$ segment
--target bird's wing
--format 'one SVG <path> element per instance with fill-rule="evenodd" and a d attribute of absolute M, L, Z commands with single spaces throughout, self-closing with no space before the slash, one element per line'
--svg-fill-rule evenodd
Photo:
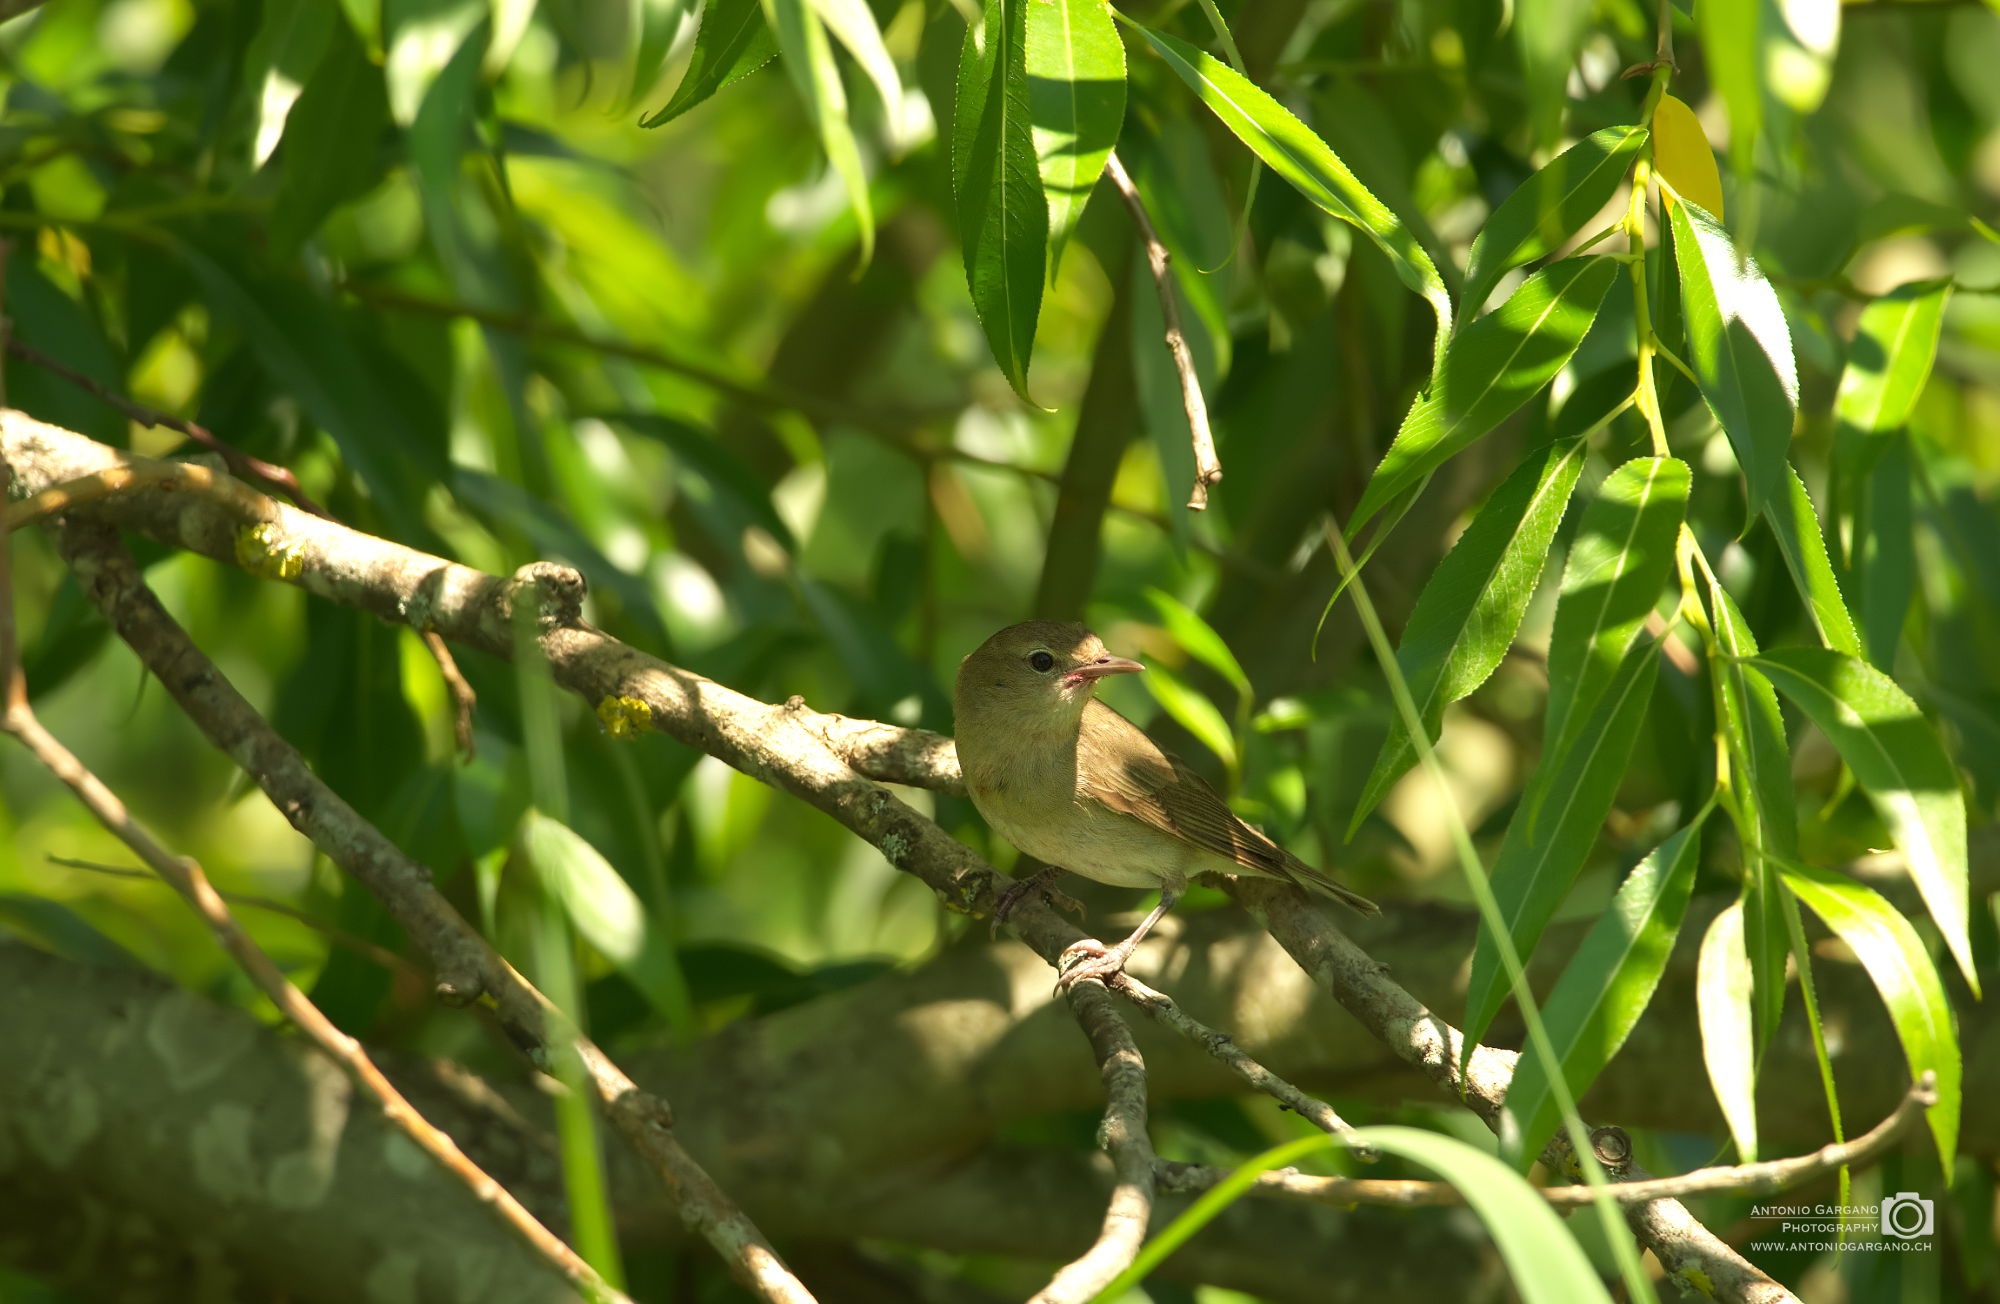
<path fill-rule="evenodd" d="M 1261 833 L 1244 823 L 1202 778 L 1107 705 L 1093 700 L 1085 710 L 1098 718 L 1086 721 L 1079 743 L 1078 787 L 1113 811 L 1174 834 L 1203 849 L 1229 859 L 1244 868 L 1297 883 L 1296 870 L 1304 867 Z M 1091 746 L 1092 734 L 1119 736 L 1121 745 L 1115 749 Z"/>

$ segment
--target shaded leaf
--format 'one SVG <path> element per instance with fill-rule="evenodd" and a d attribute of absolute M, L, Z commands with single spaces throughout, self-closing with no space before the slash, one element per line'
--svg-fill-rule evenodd
<path fill-rule="evenodd" d="M 1123 123 L 1126 93 L 1124 48 L 1106 0 L 1051 0 L 1028 3 L 1025 26 L 1025 52 L 1031 119 L 1042 187 L 1049 205 L 1047 274 L 1053 278 L 1067 239 L 1100 176 Z"/>
<path fill-rule="evenodd" d="M 762 0 L 765 16 L 775 36 L 783 63 L 802 99 L 831 164 L 841 178 L 856 219 L 862 266 L 873 259 L 874 221 L 868 181 L 848 115 L 847 100 L 823 22 L 806 0 Z"/>
<path fill-rule="evenodd" d="M 1891 670 L 1916 581 L 1913 542 L 1912 457 L 1906 436 L 1891 436 L 1860 491 L 1861 503 L 1854 520 L 1853 588 L 1868 660 L 1886 670 Z"/>
<path fill-rule="evenodd" d="M 296 251 L 337 205 L 364 194 L 380 182 L 384 171 L 383 134 L 388 122 L 387 93 L 380 68 L 368 60 L 360 44 L 344 24 L 337 24 L 330 35 L 327 49 L 286 120 L 279 186 L 273 201 L 270 230 L 271 243 L 282 255 Z"/>
<path fill-rule="evenodd" d="M 1574 354 L 1617 272 L 1617 264 L 1608 258 L 1586 257 L 1561 261 L 1530 276 L 1498 309 L 1474 321 L 1453 338 L 1427 391 L 1418 396 L 1351 515 L 1347 528 L 1350 539 L 1369 518 L 1452 456 L 1489 432 L 1546 385 Z"/>
<path fill-rule="evenodd" d="M 988 0 L 982 23 L 968 30 L 959 65 L 953 127 L 953 181 L 968 284 L 974 306 L 995 359 L 1018 395 L 1028 402 L 1026 382 L 1045 276 L 1049 210 L 1043 191 L 1033 135 L 1025 49 L 1026 10 L 1031 0 Z"/>
<path fill-rule="evenodd" d="M 1613 198 L 1649 136 L 1642 126 L 1602 128 L 1566 150 L 1526 179 L 1487 219 L 1471 245 L 1460 311 L 1466 318 L 1478 314 L 1506 271 L 1539 258 L 1560 246 Z"/>
<path fill-rule="evenodd" d="M 1968 879 L 1965 808 L 1956 773 L 1931 726 L 1908 696 L 1885 673 L 1850 655 L 1824 649 L 1790 648 L 1766 652 L 1748 663 L 1787 696 L 1827 735 L 1879 812 L 1907 862 L 1909 873 L 1974 993 L 1980 991 L 1968 933 Z"/>
<path fill-rule="evenodd" d="M 1438 739 L 1444 707 L 1474 691 L 1492 672 L 1509 648 L 1547 561 L 1549 547 L 1582 469 L 1585 449 L 1580 439 L 1546 445 L 1532 454 L 1492 494 L 1427 581 L 1406 626 L 1396 658 L 1432 742 Z M 1395 715 L 1352 818 L 1349 836 L 1414 760 L 1414 748 L 1399 714 Z"/>
<path fill-rule="evenodd" d="M 1747 480 L 1750 512 L 1756 513 L 1780 490 L 1798 397 L 1798 376 L 1788 327 L 1776 294 L 1753 259 L 1739 253 L 1729 233 L 1710 215 L 1690 202 L 1670 204 L 1670 221 L 1680 279 L 1690 363 L 1704 397 L 1730 441 Z"/>
<path fill-rule="evenodd" d="M 1678 935 L 1700 858 L 1700 832 L 1710 808 L 1704 808 L 1692 823 L 1670 836 L 1629 874 L 1606 911 L 1590 929 L 1542 1008 L 1542 1017 L 1573 1100 L 1581 1098 L 1620 1047 L 1649 1004 Z M 1540 1054 L 1527 1053 L 1520 1059 L 1504 1103 L 1518 1122 L 1519 1158 L 1532 1163 L 1560 1123 L 1560 1111 Z"/>
<path fill-rule="evenodd" d="M 664 125 L 769 62 L 778 52 L 778 42 L 764 18 L 761 0 L 709 0 L 704 7 L 688 65 L 672 97 L 662 109 L 640 121 L 640 127 L 650 128 Z"/>

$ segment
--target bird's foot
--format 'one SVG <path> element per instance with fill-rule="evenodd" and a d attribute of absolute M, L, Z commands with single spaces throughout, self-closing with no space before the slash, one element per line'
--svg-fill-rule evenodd
<path fill-rule="evenodd" d="M 1066 991 L 1076 983 L 1088 979 L 1096 979 L 1111 987 L 1122 974 L 1131 952 L 1129 947 L 1109 947 L 1093 939 L 1084 939 L 1066 948 L 1058 958 L 1057 964 L 1059 975 L 1056 987 L 1058 993 Z"/>
<path fill-rule="evenodd" d="M 998 895 L 991 919 L 990 933 L 997 937 L 998 931 L 1029 893 L 1036 892 L 1053 907 L 1071 912 L 1081 918 L 1085 912 L 1082 903 L 1053 886 L 1053 881 L 1062 871 L 1043 870 L 1025 879 L 1014 881 Z"/>

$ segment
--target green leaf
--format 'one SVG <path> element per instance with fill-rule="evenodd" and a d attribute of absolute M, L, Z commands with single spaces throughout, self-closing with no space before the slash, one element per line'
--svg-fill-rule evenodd
<path fill-rule="evenodd" d="M 620 874 L 588 841 L 560 822 L 531 807 L 525 814 L 519 831 L 521 849 L 551 897 L 560 904 L 579 935 L 629 979 L 655 1008 L 676 1027 L 689 1027 L 687 987 L 672 946 L 649 917 L 642 902 Z"/>
<path fill-rule="evenodd" d="M 1636 458 L 1614 470 L 1585 509 L 1565 567 L 1548 650 L 1548 695 L 1543 745 L 1553 756 L 1567 749 L 1574 728 L 1588 714 L 1640 636 L 1674 566 L 1674 548 L 1685 513 L 1692 478 L 1688 466 L 1676 458 Z"/>
<path fill-rule="evenodd" d="M 1961 1100 L 1961 1058 L 1951 1012 L 1939 974 L 1915 929 L 1887 900 L 1873 890 L 1830 870 L 1790 861 L 1780 867 L 1785 884 L 1856 954 L 1887 1006 L 1913 1078 L 1927 1070 L 1936 1074 L 1939 1102 L 1928 1111 L 1927 1117 L 1947 1173 L 1955 1162 Z"/>
<path fill-rule="evenodd" d="M 1538 259 L 1560 246 L 1613 198 L 1649 136 L 1640 125 L 1603 128 L 1569 148 L 1524 181 L 1489 216 L 1471 245 L 1460 311 L 1467 318 L 1478 314 L 1502 276 L 1510 269 Z"/>
<path fill-rule="evenodd" d="M 1593 6 L 1590 0 L 1537 0 L 1518 9 L 1514 16 L 1514 36 L 1519 49 L 1523 77 L 1537 144 L 1553 146 L 1559 134 L 1568 86 L 1584 39 L 1590 28 Z"/>
<path fill-rule="evenodd" d="M 1472 692 L 1494 671 L 1511 644 L 1546 563 L 1549 547 L 1582 470 L 1585 449 L 1581 439 L 1545 445 L 1529 456 L 1491 495 L 1425 584 L 1406 626 L 1396 659 L 1433 743 L 1439 737 L 1444 707 Z M 1351 821 L 1349 837 L 1414 759 L 1413 745 L 1399 717 L 1394 718 Z"/>
<path fill-rule="evenodd" d="M 1598 256 L 1561 261 L 1532 275 L 1495 311 L 1474 321 L 1453 338 L 1428 389 L 1417 398 L 1350 517 L 1347 529 L 1350 538 L 1370 517 L 1453 455 L 1492 430 L 1550 382 L 1576 351 L 1617 272 L 1617 262 Z"/>
<path fill-rule="evenodd" d="M 1147 690 L 1167 714 L 1222 760 L 1232 774 L 1240 761 L 1234 735 L 1226 719 L 1212 702 L 1161 665 L 1151 665 L 1141 679 Z"/>
<path fill-rule="evenodd" d="M 1117 140 L 1125 115 L 1126 71 L 1124 48 L 1105 0 L 1037 0 L 1028 4 L 1025 28 L 1025 52 L 1031 118 L 1041 183 L 1049 205 L 1047 274 L 1053 278 L 1069 233 L 1079 218 Z"/>
<path fill-rule="evenodd" d="M 1753 259 L 1739 253 L 1729 233 L 1709 214 L 1683 199 L 1668 205 L 1681 287 L 1689 356 L 1701 393 L 1729 439 L 1747 480 L 1750 513 L 1756 514 L 1780 489 L 1798 398 L 1798 375 L 1787 323 L 1776 294 Z"/>
<path fill-rule="evenodd" d="M 1836 393 L 1835 414 L 1839 427 L 1835 456 L 1844 476 L 1863 475 L 1894 433 L 1906 424 L 1934 366 L 1943 315 L 1953 284 L 1947 278 L 1906 283 L 1870 303 L 1861 313 Z"/>
<path fill-rule="evenodd" d="M 1198 613 L 1175 597 L 1159 589 L 1149 587 L 1144 594 L 1159 614 L 1164 626 L 1182 648 L 1225 679 L 1246 699 L 1252 692 L 1252 686 L 1240 663 L 1221 636 Z"/>
<path fill-rule="evenodd" d="M 1787 696 L 1827 735 L 1879 812 L 1907 862 L 1910 875 L 1974 993 L 1980 991 L 1968 934 L 1968 877 L 1965 806 L 1956 773 L 1934 731 L 1915 704 L 1886 674 L 1853 656 L 1825 649 L 1791 648 L 1766 652 L 1748 663 Z"/>
<path fill-rule="evenodd" d="M 1757 1123 L 1754 1097 L 1756 1054 L 1752 1013 L 1753 971 L 1745 943 L 1745 903 L 1739 898 L 1716 916 L 1703 938 L 1698 959 L 1696 997 L 1704 1061 L 1712 1087 L 1742 1162 L 1755 1162 L 1758 1151 Z"/>
<path fill-rule="evenodd" d="M 1546 754 L 1508 826 L 1491 873 L 1491 888 L 1519 956 L 1526 959 L 1582 869 L 1615 798 L 1656 681 L 1659 657 L 1656 642 L 1635 644 L 1567 747 Z M 1472 960 L 1467 996 L 1466 1045 L 1477 1044 L 1508 993 L 1508 981 L 1500 965 L 1496 942 L 1482 922 Z M 1537 839 L 1531 813 L 1546 803 L 1545 826 Z"/>
<path fill-rule="evenodd" d="M 278 189 L 273 199 L 269 234 L 273 247 L 290 257 L 340 203 L 363 195 L 380 183 L 384 172 L 383 132 L 388 122 L 388 102 L 381 69 L 369 61 L 359 41 L 345 24 L 335 25 L 327 49 L 286 119 Z"/>
<path fill-rule="evenodd" d="M 1740 177 L 1750 174 L 1757 137 L 1762 129 L 1764 86 L 1759 71 L 1761 17 L 1764 0 L 1736 0 L 1732 2 L 1696 4 L 1695 23 L 1711 82 L 1727 107 L 1730 129 L 1730 156 L 1733 168 Z"/>
<path fill-rule="evenodd" d="M 846 48 L 868 77 L 883 105 L 891 139 L 900 139 L 903 91 L 897 69 L 884 44 L 882 33 L 866 0 L 807 0 L 833 38 Z"/>
<path fill-rule="evenodd" d="M 709 0 L 704 8 L 688 65 L 669 102 L 655 114 L 641 120 L 640 127 L 651 128 L 666 124 L 769 62 L 778 52 L 778 42 L 764 18 L 761 0 Z"/>
<path fill-rule="evenodd" d="M 1634 869 L 1584 939 L 1544 1005 L 1541 1013 L 1573 1100 L 1581 1098 L 1616 1053 L 1649 1004 L 1678 935 L 1699 861 L 1700 831 L 1710 809 L 1705 807 L 1688 826 L 1673 834 Z M 1541 1055 L 1523 1054 L 1504 1102 L 1519 1124 L 1519 1156 L 1533 1163 L 1562 1119 Z"/>
<path fill-rule="evenodd" d="M 1886 670 L 1892 669 L 1914 586 L 1915 570 L 1912 489 L 1912 456 L 1907 437 L 1899 433 L 1888 437 L 1887 445 L 1859 490 L 1860 502 L 1854 518 L 1853 591 L 1869 661 Z"/>
<path fill-rule="evenodd" d="M 1333 150 L 1299 119 L 1251 81 L 1208 53 L 1164 33 L 1140 26 L 1140 33 L 1224 125 L 1280 176 L 1326 212 L 1361 229 L 1387 255 L 1403 284 L 1429 301 L 1437 315 L 1436 354 L 1441 362 L 1454 314 L 1449 295 L 1432 259 L 1403 223 L 1365 187 Z"/>
<path fill-rule="evenodd" d="M 1049 210 L 1042 188 L 1033 135 L 1024 40 L 1028 0 L 988 0 L 982 23 L 968 30 L 959 67 L 953 127 L 953 178 L 961 238 L 971 299 L 994 356 L 1016 392 L 1027 402 L 1027 373 L 1041 301 L 1046 263 Z"/>
<path fill-rule="evenodd" d="M 1863 648 L 1833 570 L 1815 508 L 1797 472 L 1788 465 L 1783 470 L 1788 483 L 1786 490 L 1773 493 L 1764 509 L 1790 573 L 1825 647 L 1859 657 Z"/>
<path fill-rule="evenodd" d="M 1339 1139 L 1315 1135 L 1291 1141 L 1251 1158 L 1192 1204 L 1144 1245 L 1130 1267 L 1091 1297 L 1090 1304 L 1104 1304 L 1125 1298 L 1165 1259 L 1248 1190 L 1261 1173 L 1285 1167 L 1321 1149 L 1340 1144 L 1370 1149 L 1426 1167 L 1459 1188 L 1492 1237 L 1523 1304 L 1610 1304 L 1610 1298 L 1591 1263 L 1559 1216 L 1523 1177 L 1482 1149 L 1443 1134 L 1402 1126 L 1372 1126 L 1353 1130 Z"/>
<path fill-rule="evenodd" d="M 868 181 L 848 115 L 847 102 L 823 21 L 805 0 L 761 0 L 786 68 L 804 102 L 832 166 L 841 177 L 856 218 L 861 266 L 873 259 L 874 223 Z"/>

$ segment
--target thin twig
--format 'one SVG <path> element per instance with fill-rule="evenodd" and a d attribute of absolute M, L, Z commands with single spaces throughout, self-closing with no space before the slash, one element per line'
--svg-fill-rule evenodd
<path fill-rule="evenodd" d="M 1145 247 L 1160 303 L 1164 327 L 1164 340 L 1178 377 L 1196 465 L 1194 482 L 1187 506 L 1195 511 L 1206 509 L 1209 488 L 1222 478 L 1223 470 L 1215 448 L 1200 383 L 1180 319 L 1171 272 L 1170 255 L 1153 226 L 1137 188 L 1114 151 L 1107 156 L 1105 172 L 1124 199 Z"/>
<path fill-rule="evenodd" d="M 7 534 L 0 531 L 0 674 L 5 676 L 4 703 L 0 703 L 0 730 L 15 737 L 38 761 L 69 788 L 89 812 L 187 900 L 208 925 L 219 943 L 283 1014 L 379 1102 L 387 1119 L 501 1217 L 507 1227 L 569 1282 L 595 1300 L 630 1303 L 627 1297 L 609 1287 L 590 1265 L 530 1214 L 501 1184 L 475 1165 L 451 1138 L 429 1123 L 375 1066 L 358 1041 L 337 1029 L 241 928 L 194 858 L 173 855 L 133 818 L 118 797 L 40 723 L 31 710 L 17 652 Z"/>
<path fill-rule="evenodd" d="M 441 636 L 431 629 L 420 630 L 420 639 L 435 661 L 454 703 L 454 736 L 462 758 L 469 761 L 476 755 L 472 721 L 477 695 L 458 667 L 454 657 Z"/>
<path fill-rule="evenodd" d="M 1085 1253 L 1062 1268 L 1028 1304 L 1085 1304 L 1133 1263 L 1145 1241 L 1154 1201 L 1156 1157 L 1147 1133 L 1148 1110 L 1145 1066 L 1141 1055 L 1115 1003 L 1100 980 L 1084 980 L 1068 988 L 1068 1002 L 1096 1055 L 1107 1095 L 1098 1137 L 1113 1162 L 1114 1184 L 1097 1239 Z"/>
<path fill-rule="evenodd" d="M 1938 1099 L 1934 1075 L 1927 1069 L 1906 1093 L 1896 1109 L 1872 1130 L 1843 1144 L 1829 1144 L 1810 1154 L 1744 1165 L 1704 1167 L 1679 1176 L 1615 1182 L 1609 1188 L 1611 1196 L 1623 1205 L 1709 1194 L 1763 1195 L 1796 1186 L 1846 1166 L 1859 1167 L 1873 1162 L 1917 1127 Z M 1318 1176 L 1284 1170 L 1262 1174 L 1251 1191 L 1343 1207 L 1360 1204 L 1406 1207 L 1461 1204 L 1466 1199 L 1458 1187 L 1442 1181 L 1366 1179 Z M 1230 1170 L 1187 1163 L 1164 1163 L 1159 1167 L 1162 1189 L 1192 1194 L 1209 1189 L 1231 1176 Z M 1563 1185 L 1541 1188 L 1541 1195 L 1555 1208 L 1577 1208 L 1589 1205 L 1596 1196 L 1587 1185 Z"/>

